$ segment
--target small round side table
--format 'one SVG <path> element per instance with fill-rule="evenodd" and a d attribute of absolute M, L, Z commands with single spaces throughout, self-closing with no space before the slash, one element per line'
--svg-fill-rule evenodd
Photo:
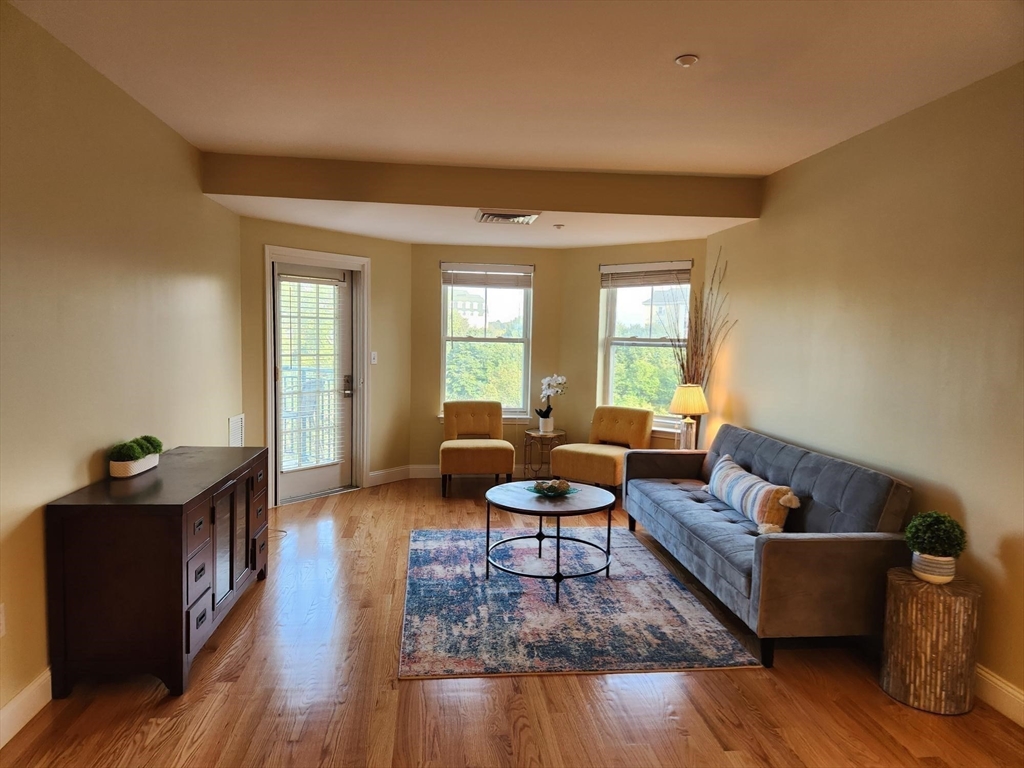
<path fill-rule="evenodd" d="M 552 449 L 566 442 L 566 430 L 557 430 L 546 432 L 535 428 L 525 430 L 524 443 L 524 476 L 535 478 L 545 477 L 550 471 L 550 453 Z M 549 472 L 543 473 L 546 466 Z"/>
<path fill-rule="evenodd" d="M 893 568 L 888 571 L 883 661 L 880 683 L 884 691 L 895 699 L 918 709 L 940 714 L 961 714 L 970 711 L 973 705 L 975 669 L 978 633 L 978 610 L 981 594 L 980 586 L 959 577 L 945 585 L 934 585 L 920 580 L 907 568 Z"/>

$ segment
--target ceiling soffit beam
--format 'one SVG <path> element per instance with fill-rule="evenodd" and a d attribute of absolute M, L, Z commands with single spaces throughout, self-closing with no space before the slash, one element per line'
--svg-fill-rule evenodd
<path fill-rule="evenodd" d="M 422 165 L 211 153 L 202 153 L 202 192 L 212 194 L 464 207 L 504 208 L 592 213 L 757 218 L 761 210 L 763 178 L 746 177 L 528 170 Z"/>

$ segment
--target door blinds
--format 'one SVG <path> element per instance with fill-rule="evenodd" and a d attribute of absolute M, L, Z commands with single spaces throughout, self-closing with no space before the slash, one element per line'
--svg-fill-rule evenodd
<path fill-rule="evenodd" d="M 531 288 L 534 266 L 528 265 L 474 264 L 441 262 L 442 284 L 452 286 L 519 288 Z"/>
<path fill-rule="evenodd" d="M 600 265 L 601 288 L 612 288 L 642 286 L 660 286 L 689 284 L 692 265 L 692 260 L 629 264 L 617 265 Z"/>

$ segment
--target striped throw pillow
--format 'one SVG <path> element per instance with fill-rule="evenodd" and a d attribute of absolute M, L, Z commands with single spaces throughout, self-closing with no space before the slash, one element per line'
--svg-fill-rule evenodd
<path fill-rule="evenodd" d="M 705 490 L 757 524 L 759 534 L 782 532 L 789 508 L 798 508 L 801 504 L 790 487 L 774 485 L 746 471 L 735 462 L 729 454 L 722 455 L 712 470 L 709 483 Z"/>

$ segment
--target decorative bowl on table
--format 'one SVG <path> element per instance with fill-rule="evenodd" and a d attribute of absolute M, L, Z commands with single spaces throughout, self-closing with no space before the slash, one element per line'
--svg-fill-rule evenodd
<path fill-rule="evenodd" d="M 564 480 L 552 480 L 548 481 L 538 480 L 532 487 L 528 487 L 527 490 L 548 497 L 559 497 L 578 492 L 578 489 L 572 488 L 569 482 Z"/>

